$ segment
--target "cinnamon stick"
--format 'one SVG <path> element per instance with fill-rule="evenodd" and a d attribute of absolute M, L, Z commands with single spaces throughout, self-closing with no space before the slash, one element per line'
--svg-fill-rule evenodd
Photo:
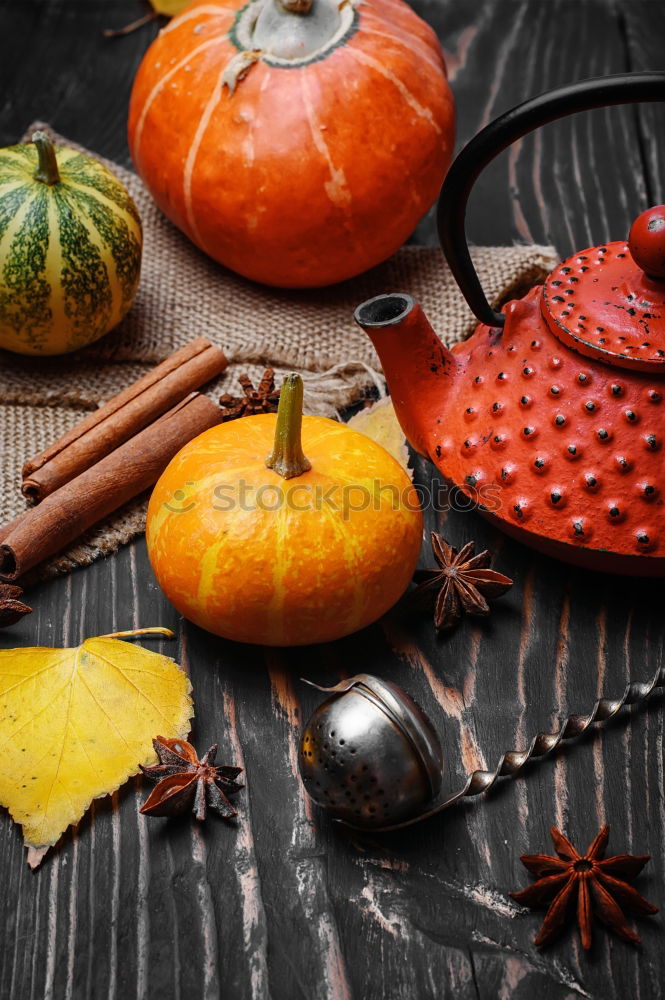
<path fill-rule="evenodd" d="M 11 582 L 16 580 L 33 567 L 71 543 L 93 525 L 154 484 L 174 455 L 187 443 L 199 434 L 221 421 L 222 412 L 209 398 L 198 393 L 193 393 L 130 440 L 49 496 L 40 504 L 15 520 L 0 545 L 0 579 Z"/>
<path fill-rule="evenodd" d="M 0 544 L 9 535 L 30 512 L 31 511 L 25 511 L 10 522 L 4 525 L 0 525 Z"/>
<path fill-rule="evenodd" d="M 30 502 L 39 502 L 109 454 L 150 424 L 190 393 L 226 369 L 228 362 L 223 351 L 201 336 L 176 352 L 150 372 L 89 415 L 41 453 L 24 464 L 22 492 Z"/>

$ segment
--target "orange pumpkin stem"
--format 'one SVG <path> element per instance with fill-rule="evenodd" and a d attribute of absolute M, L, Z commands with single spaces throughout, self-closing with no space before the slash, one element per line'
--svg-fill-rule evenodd
<path fill-rule="evenodd" d="M 311 9 L 314 0 L 279 0 L 279 5 L 287 11 L 291 13 L 304 14 L 308 14 Z"/>
<path fill-rule="evenodd" d="M 32 136 L 32 141 L 36 146 L 38 154 L 38 167 L 34 175 L 35 179 L 50 186 L 52 186 L 60 182 L 60 178 L 54 145 L 48 135 L 42 131 L 36 131 Z"/>
<path fill-rule="evenodd" d="M 266 460 L 267 467 L 272 469 L 285 479 L 296 477 L 311 469 L 311 464 L 304 454 L 302 448 L 302 416 L 304 389 L 301 376 L 292 372 L 285 379 L 281 389 L 273 450 Z"/>

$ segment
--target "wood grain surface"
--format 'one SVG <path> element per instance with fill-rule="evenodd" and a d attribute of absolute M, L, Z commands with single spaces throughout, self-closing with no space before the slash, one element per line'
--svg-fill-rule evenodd
<path fill-rule="evenodd" d="M 300 677 L 331 683 L 361 669 L 399 682 L 425 707 L 442 736 L 446 762 L 445 786 L 453 790 L 473 767 L 490 764 L 568 711 L 587 711 L 600 693 L 620 694 L 627 679 L 647 679 L 663 661 L 663 585 L 584 573 L 538 556 L 498 535 L 474 513 L 428 511 L 427 527 L 438 526 L 457 546 L 470 538 L 497 551 L 496 567 L 517 581 L 486 623 L 465 622 L 453 635 L 437 638 L 428 618 L 410 616 L 402 605 L 370 629 L 335 644 L 295 650 L 266 650 L 219 641 L 178 618 L 155 584 L 142 541 L 70 577 L 43 585 L 31 595 L 34 614 L 0 636 L 0 646 L 76 644 L 89 635 L 151 624 L 172 626 L 179 640 L 149 644 L 179 660 L 190 672 L 197 708 L 192 739 L 201 750 L 218 740 L 220 761 L 245 767 L 248 788 L 237 797 L 237 823 L 147 820 L 137 812 L 146 792 L 138 778 L 109 799 L 99 801 L 34 874 L 26 867 L 19 831 L 0 815 L 0 999 L 5 1000 L 265 1000 L 413 1000 L 649 999 L 662 997 L 665 969 L 662 916 L 638 921 L 644 947 L 632 948 L 598 928 L 591 954 L 584 954 L 574 932 L 543 953 L 532 946 L 540 920 L 508 899 L 506 893 L 529 883 L 518 854 L 550 851 L 548 828 L 555 822 L 584 847 L 604 821 L 612 824 L 610 851 L 653 854 L 637 888 L 659 905 L 665 904 L 665 818 L 662 698 L 535 766 L 485 797 L 402 834 L 358 838 L 336 828 L 305 800 L 297 773 L 298 732 L 320 698 Z M 665 107 L 646 107 L 597 111 L 549 126 L 502 155 L 483 176 L 471 202 L 468 230 L 474 242 L 552 241 L 562 254 L 624 235 L 634 215 L 665 196 Z M 552 85 L 633 68 L 665 69 L 665 5 L 659 0 L 417 0 L 414 7 L 436 28 L 445 49 L 459 111 L 459 143 L 504 109 Z M 37 117 L 100 153 L 128 163 L 124 124 L 131 79 L 157 23 L 123 39 L 105 40 L 101 29 L 130 22 L 146 8 L 137 0 L 4 0 L 0 5 L 0 144 L 13 143 Z M 419 242 L 436 242 L 431 213 L 414 236 Z M 419 461 L 416 480 L 428 485 L 432 469 Z"/>

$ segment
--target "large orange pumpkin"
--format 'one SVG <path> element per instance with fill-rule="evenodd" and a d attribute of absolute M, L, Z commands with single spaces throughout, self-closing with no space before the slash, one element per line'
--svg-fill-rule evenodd
<path fill-rule="evenodd" d="M 323 286 L 355 275 L 389 257 L 404 241 L 438 195 L 454 146 L 454 107 L 436 34 L 401 0 L 195 0 L 162 31 L 143 59 L 134 82 L 129 115 L 129 143 L 136 167 L 162 211 L 210 256 L 241 274 L 267 284 L 286 287 Z"/>
<path fill-rule="evenodd" d="M 210 632 L 238 641 L 272 645 L 294 645 L 328 641 L 355 631 L 376 620 L 396 602 L 411 581 L 421 545 L 422 523 L 417 497 L 405 471 L 387 451 L 366 436 L 334 420 L 301 415 L 302 379 L 290 375 L 282 389 L 279 413 L 245 417 L 210 429 L 182 448 L 158 481 L 150 501 L 146 532 L 150 560 L 157 579 L 169 599 L 184 616 Z"/>

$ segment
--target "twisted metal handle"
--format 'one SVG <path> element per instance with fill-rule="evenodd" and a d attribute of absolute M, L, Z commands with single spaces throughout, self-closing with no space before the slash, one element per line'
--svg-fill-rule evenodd
<path fill-rule="evenodd" d="M 647 700 L 656 688 L 665 686 L 665 667 L 660 667 L 649 683 L 633 682 L 628 684 L 619 699 L 599 698 L 588 716 L 569 714 L 556 733 L 537 733 L 527 750 L 512 750 L 504 753 L 494 771 L 476 770 L 472 772 L 463 788 L 432 808 L 398 824 L 372 828 L 372 832 L 387 832 L 404 828 L 436 815 L 465 797 L 471 797 L 487 791 L 502 777 L 513 777 L 519 774 L 529 761 L 541 759 L 549 755 L 564 741 L 576 739 L 585 733 L 592 725 L 601 724 L 613 718 L 627 705 L 639 704 Z"/>

